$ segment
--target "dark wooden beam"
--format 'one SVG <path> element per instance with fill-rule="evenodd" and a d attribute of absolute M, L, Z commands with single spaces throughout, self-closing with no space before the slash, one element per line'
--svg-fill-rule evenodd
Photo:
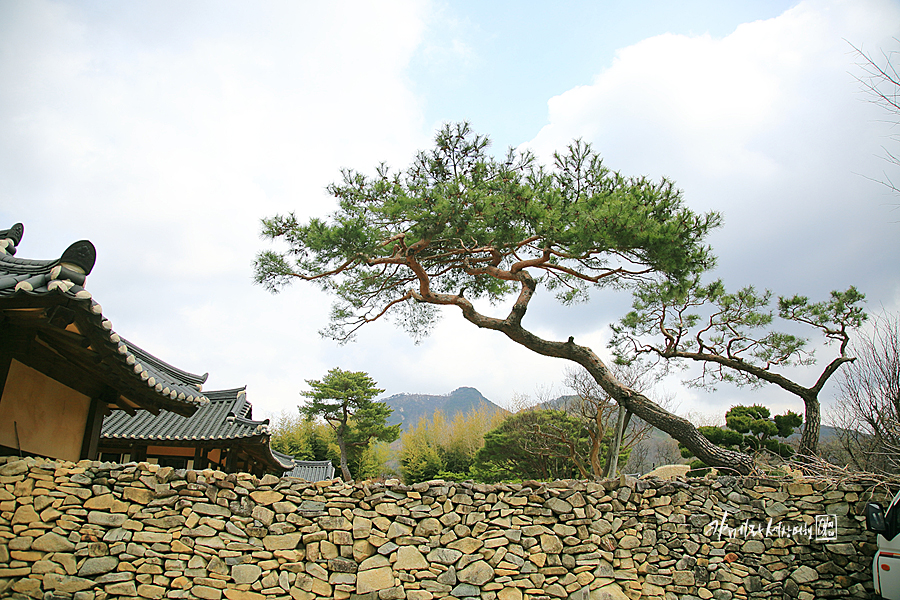
<path fill-rule="evenodd" d="M 12 359 L 10 354 L 0 350 L 0 397 L 2 397 L 3 390 L 5 389 L 5 385 Z"/>
<path fill-rule="evenodd" d="M 224 471 L 228 473 L 234 472 L 236 464 L 237 458 L 237 453 L 236 448 L 232 447 L 228 447 L 227 454 L 224 467 Z"/>
<path fill-rule="evenodd" d="M 103 419 L 107 412 L 108 406 L 115 401 L 118 395 L 114 389 L 106 388 L 99 397 L 93 398 L 92 397 L 86 422 L 81 454 L 81 459 L 98 460 L 98 451 Z"/>

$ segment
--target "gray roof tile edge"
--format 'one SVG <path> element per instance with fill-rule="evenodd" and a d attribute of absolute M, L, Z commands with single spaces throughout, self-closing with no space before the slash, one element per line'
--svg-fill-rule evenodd
<path fill-rule="evenodd" d="M 132 348 L 113 330 L 111 321 L 104 317 L 101 306 L 83 286 L 84 280 L 93 268 L 96 253 L 92 243 L 86 240 L 70 245 L 60 258 L 55 260 L 32 260 L 13 257 L 24 231 L 22 224 L 18 223 L 7 230 L 0 230 L 0 300 L 31 296 L 53 299 L 53 293 L 60 294 L 59 300 L 80 308 L 93 329 L 94 337 L 107 347 L 108 355 L 117 357 L 119 367 L 124 376 L 132 379 L 135 386 L 144 382 L 164 408 L 182 407 L 192 411 L 209 401 L 201 392 L 200 382 L 205 381 L 206 376 L 194 375 L 176 368 L 137 347 Z M 16 273 L 10 277 L 10 270 Z"/>

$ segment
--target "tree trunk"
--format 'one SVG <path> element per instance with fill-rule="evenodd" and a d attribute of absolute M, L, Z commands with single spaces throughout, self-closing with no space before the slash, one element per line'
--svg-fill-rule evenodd
<path fill-rule="evenodd" d="M 587 370 L 598 384 L 618 403 L 649 424 L 667 433 L 686 447 L 700 460 L 709 466 L 743 475 L 751 474 L 755 467 L 754 459 L 746 454 L 716 446 L 704 437 L 695 426 L 685 419 L 669 412 L 642 394 L 622 384 L 590 348 L 576 345 L 571 338 L 568 342 L 556 342 L 544 340 L 519 326 L 505 323 L 499 328 L 511 339 L 540 354 L 562 358 L 578 363 Z"/>
<path fill-rule="evenodd" d="M 620 406 L 619 408 L 616 428 L 613 441 L 608 450 L 606 465 L 603 472 L 603 477 L 615 477 L 618 469 L 618 460 L 624 435 L 624 431 L 630 422 L 631 412 Z"/>
<path fill-rule="evenodd" d="M 352 478 L 349 469 L 347 459 L 347 447 L 342 435 L 338 434 L 337 439 L 340 451 L 340 465 L 344 482 L 351 482 Z"/>
<path fill-rule="evenodd" d="M 667 433 L 686 447 L 698 458 L 707 465 L 735 472 L 742 475 L 750 474 L 755 468 L 754 459 L 746 454 L 716 446 L 710 442 L 688 421 L 669 412 L 643 395 L 622 384 L 590 348 L 577 345 L 571 337 L 566 343 L 546 340 L 523 328 L 521 323 L 537 284 L 525 271 L 516 273 L 522 285 L 517 299 L 506 319 L 499 319 L 479 314 L 471 302 L 461 296 L 434 294 L 428 287 L 426 277 L 423 270 L 421 292 L 413 294 L 414 298 L 438 304 L 454 304 L 460 308 L 465 319 L 479 327 L 499 331 L 515 342 L 539 354 L 573 361 L 585 368 L 604 391 L 618 403 L 649 424 Z"/>
<path fill-rule="evenodd" d="M 805 414 L 799 449 L 798 453 L 801 459 L 804 457 L 811 457 L 817 455 L 818 445 L 820 434 L 820 405 L 816 395 L 807 395 L 803 397 L 805 408 Z"/>

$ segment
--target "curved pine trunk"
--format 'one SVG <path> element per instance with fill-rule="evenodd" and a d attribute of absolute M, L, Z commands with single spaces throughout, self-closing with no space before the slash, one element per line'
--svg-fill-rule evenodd
<path fill-rule="evenodd" d="M 540 354 L 566 359 L 577 363 L 586 369 L 602 389 L 608 393 L 619 404 L 649 424 L 667 433 L 686 447 L 699 459 L 709 466 L 731 471 L 744 475 L 750 474 L 755 468 L 754 458 L 746 454 L 716 446 L 704 437 L 695 426 L 685 419 L 669 412 L 642 394 L 623 385 L 590 348 L 576 345 L 571 338 L 566 343 L 546 341 L 520 327 L 509 325 L 499 328 L 511 339 Z"/>
<path fill-rule="evenodd" d="M 337 435 L 337 439 L 340 451 L 340 465 L 342 473 L 342 476 L 345 482 L 351 482 L 352 480 L 347 460 L 347 447 L 342 435 Z"/>
<path fill-rule="evenodd" d="M 809 396 L 804 396 L 805 412 L 804 421 L 798 453 L 800 458 L 816 456 L 820 434 L 820 405 L 817 396 L 813 395 Z"/>
<path fill-rule="evenodd" d="M 471 302 L 459 295 L 434 294 L 427 286 L 427 277 L 423 271 L 419 278 L 423 280 L 421 293 L 414 293 L 413 298 L 440 304 L 455 304 L 461 309 L 465 319 L 481 328 L 500 331 L 513 341 L 539 354 L 573 361 L 585 368 L 606 393 L 635 415 L 651 425 L 667 433 L 686 447 L 698 458 L 709 466 L 732 471 L 743 475 L 750 474 L 755 468 L 754 459 L 746 454 L 716 446 L 710 442 L 687 420 L 669 412 L 643 395 L 621 383 L 590 348 L 577 345 L 571 337 L 566 343 L 546 340 L 523 328 L 521 322 L 537 283 L 525 272 L 518 273 L 522 285 L 519 296 L 506 319 L 488 317 L 477 312 Z"/>

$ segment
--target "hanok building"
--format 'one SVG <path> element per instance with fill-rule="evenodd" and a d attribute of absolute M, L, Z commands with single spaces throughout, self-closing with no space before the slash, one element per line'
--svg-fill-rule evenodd
<path fill-rule="evenodd" d="M 190 416 L 209 402 L 200 389 L 207 376 L 192 375 L 163 362 L 120 337 L 84 285 L 94 265 L 97 251 L 88 240 L 73 243 L 57 260 L 26 260 L 14 256 L 25 231 L 21 223 L 0 232 L 0 454 L 34 455 L 67 460 L 96 459 L 103 417 L 112 411 L 136 415 L 142 413 Z"/>
<path fill-rule="evenodd" d="M 284 473 L 284 477 L 293 477 L 305 480 L 305 481 L 314 482 L 333 479 L 335 475 L 335 468 L 332 462 L 328 460 L 314 461 L 308 461 L 294 460 L 292 469 Z"/>
<path fill-rule="evenodd" d="M 261 476 L 266 473 L 282 475 L 295 469 L 293 457 L 273 451 L 270 445 L 271 434 L 268 420 L 257 421 L 252 419 L 252 407 L 246 396 L 246 387 L 227 390 L 206 392 L 209 402 L 188 418 L 170 413 L 128 415 L 120 413 L 111 414 L 103 422 L 100 445 L 101 458 L 115 462 L 148 461 L 177 468 L 197 469 L 212 468 L 228 472 L 247 472 Z"/>

